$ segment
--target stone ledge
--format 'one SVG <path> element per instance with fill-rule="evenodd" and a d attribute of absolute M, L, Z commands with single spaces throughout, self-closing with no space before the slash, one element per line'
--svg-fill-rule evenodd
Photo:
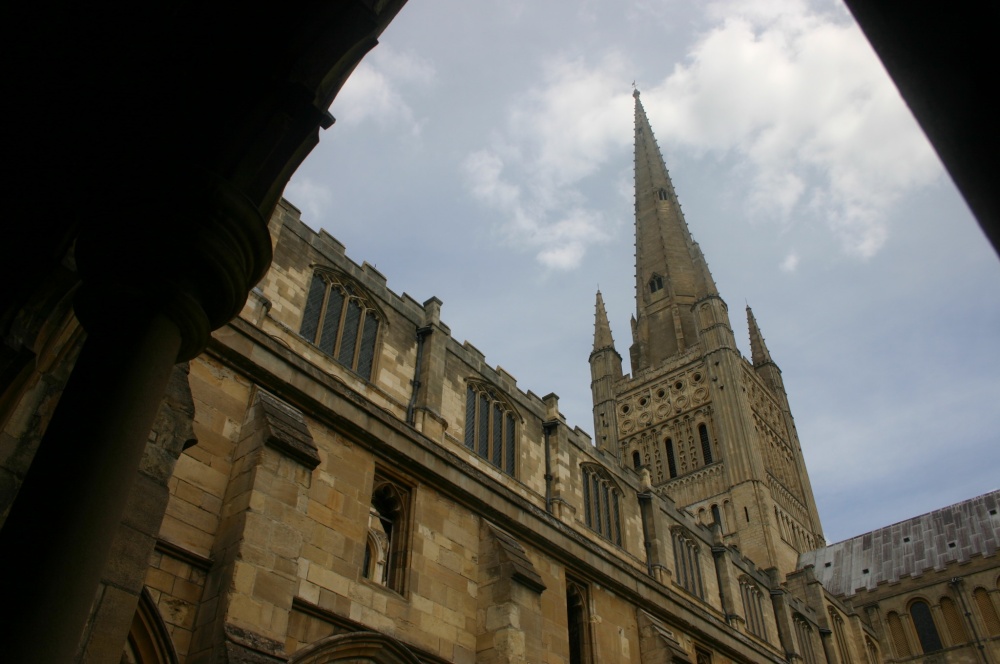
<path fill-rule="evenodd" d="M 302 412 L 262 389 L 258 387 L 254 399 L 254 405 L 259 406 L 266 431 L 265 444 L 292 458 L 311 470 L 316 468 L 321 463 L 317 447 L 307 426 Z"/>

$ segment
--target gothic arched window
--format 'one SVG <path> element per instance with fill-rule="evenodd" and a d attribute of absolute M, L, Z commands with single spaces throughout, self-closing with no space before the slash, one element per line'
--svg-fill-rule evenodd
<path fill-rule="evenodd" d="M 300 332 L 301 336 L 366 380 L 371 380 L 375 360 L 378 337 L 382 318 L 368 296 L 352 280 L 324 271 L 317 271 L 313 276 L 306 302 Z"/>
<path fill-rule="evenodd" d="M 752 634 L 766 640 L 766 631 L 763 606 L 762 594 L 757 585 L 748 576 L 742 576 L 740 580 L 740 587 L 747 627 Z"/>
<path fill-rule="evenodd" d="M 921 600 L 917 600 L 912 602 L 909 609 L 910 615 L 913 625 L 918 637 L 919 642 L 924 653 L 929 653 L 941 650 L 943 646 L 929 607 L 927 603 Z"/>
<path fill-rule="evenodd" d="M 408 565 L 410 493 L 407 488 L 389 479 L 376 475 L 372 493 L 369 517 L 369 534 L 364 555 L 362 575 L 367 578 L 400 593 L 404 592 Z"/>
<path fill-rule="evenodd" d="M 156 605 L 153 601 L 148 589 L 143 588 L 139 598 L 137 607 L 125 642 L 120 660 L 121 664 L 156 664 L 177 662 L 178 658 L 167 627 L 162 618 Z"/>
<path fill-rule="evenodd" d="M 569 664 L 586 664 L 592 661 L 589 629 L 590 619 L 587 587 L 583 584 L 567 578 L 566 588 L 568 637 L 569 637 Z"/>
<path fill-rule="evenodd" d="M 853 660 L 845 631 L 844 621 L 839 612 L 831 607 L 829 610 L 830 619 L 838 649 L 841 655 L 841 661 L 845 664 L 852 664 Z"/>
<path fill-rule="evenodd" d="M 515 413 L 512 407 L 499 397 L 498 392 L 493 388 L 484 384 L 470 381 L 467 387 L 467 401 L 465 431 L 465 446 L 511 476 L 515 475 L 516 463 L 516 424 Z"/>
<path fill-rule="evenodd" d="M 586 464 L 581 467 L 583 479 L 583 490 L 585 519 L 587 526 L 615 544 L 621 547 L 622 539 L 620 517 L 620 500 L 621 492 L 607 471 L 595 465 Z"/>
<path fill-rule="evenodd" d="M 794 618 L 794 623 L 799 649 L 805 664 L 817 664 L 813 643 L 812 629 L 808 622 L 800 614 L 796 614 Z"/>
<path fill-rule="evenodd" d="M 865 639 L 866 652 L 868 660 L 868 664 L 880 664 L 881 660 L 878 651 L 878 649 L 873 640 L 866 636 Z"/>
<path fill-rule="evenodd" d="M 632 457 L 633 465 L 634 469 L 639 470 L 642 464 L 641 461 L 641 455 L 639 451 L 633 451 Z"/>
<path fill-rule="evenodd" d="M 654 274 L 649 282 L 649 288 L 651 293 L 654 293 L 658 291 L 663 289 L 664 282 L 662 276 L 658 274 Z"/>
<path fill-rule="evenodd" d="M 693 538 L 680 528 L 672 530 L 672 538 L 675 563 L 675 580 L 683 588 L 690 593 L 704 600 L 704 590 L 699 557 L 699 550 Z"/>

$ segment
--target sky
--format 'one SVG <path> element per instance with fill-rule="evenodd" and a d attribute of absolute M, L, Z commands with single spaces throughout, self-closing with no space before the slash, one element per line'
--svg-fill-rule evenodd
<path fill-rule="evenodd" d="M 375 264 L 396 293 L 443 300 L 442 318 L 458 342 L 469 341 L 517 379 L 519 388 L 542 396 L 554 391 L 569 425 L 593 432 L 588 357 L 592 349 L 595 293 L 601 289 L 618 349 L 628 368 L 629 318 L 634 312 L 633 82 L 638 88 L 693 236 L 699 242 L 728 309 L 741 353 L 750 356 L 744 309 L 749 302 L 784 379 L 827 540 L 833 543 L 1000 487 L 1000 263 L 848 11 L 838 3 L 816 0 L 758 0 L 693 3 L 674 0 L 409 0 L 330 107 L 336 121 L 286 187 L 285 197 L 302 210 L 303 222 L 338 237 L 354 261 Z"/>

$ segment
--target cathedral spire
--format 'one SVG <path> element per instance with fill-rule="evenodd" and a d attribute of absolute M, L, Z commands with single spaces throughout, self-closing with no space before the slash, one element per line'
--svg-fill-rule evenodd
<path fill-rule="evenodd" d="M 669 174 L 640 99 L 639 91 L 635 90 L 635 204 L 636 333 L 631 351 L 634 371 L 655 365 L 695 344 L 699 338 L 692 308 L 694 303 L 708 296 L 719 296 L 716 286 L 700 248 L 691 236 Z"/>
<path fill-rule="evenodd" d="M 606 310 L 602 295 L 599 289 L 596 296 L 596 310 L 595 321 L 594 344 L 593 350 L 596 352 L 605 348 L 609 348 L 614 349 L 614 343 Z"/>
<path fill-rule="evenodd" d="M 772 360 L 754 316 L 751 308 L 748 304 L 746 309 L 750 339 L 752 364 L 757 367 L 770 363 L 773 364 Z"/>

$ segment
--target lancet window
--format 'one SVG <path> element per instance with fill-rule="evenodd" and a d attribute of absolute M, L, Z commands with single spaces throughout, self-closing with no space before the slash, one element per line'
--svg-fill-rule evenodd
<path fill-rule="evenodd" d="M 620 510 L 621 491 L 606 471 L 598 466 L 587 464 L 582 466 L 584 507 L 585 521 L 588 526 L 602 536 L 621 547 L 622 541 Z"/>
<path fill-rule="evenodd" d="M 588 664 L 593 661 L 589 630 L 590 620 L 589 612 L 588 591 L 586 585 L 568 578 L 566 584 L 567 618 L 569 649 L 569 664 Z"/>
<path fill-rule="evenodd" d="M 383 319 L 369 298 L 357 284 L 341 275 L 319 270 L 313 276 L 306 302 L 300 332 L 301 336 L 366 380 L 371 380 L 376 357 L 376 348 Z"/>
<path fill-rule="evenodd" d="M 706 425 L 703 423 L 698 425 L 698 429 L 701 446 L 704 466 L 712 463 L 713 459 L 710 439 Z"/>
<path fill-rule="evenodd" d="M 513 409 L 499 394 L 494 388 L 485 384 L 469 381 L 467 388 L 467 397 L 465 435 L 465 446 L 507 474 L 514 476 L 516 469 L 516 426 L 517 418 Z"/>
<path fill-rule="evenodd" d="M 740 580 L 740 588 L 747 628 L 753 634 L 763 639 L 767 639 L 762 596 L 760 589 L 749 577 L 743 576 Z"/>
<path fill-rule="evenodd" d="M 369 513 L 369 530 L 362 568 L 362 576 L 400 593 L 404 592 L 408 566 L 410 507 L 410 490 L 403 485 L 376 474 Z"/>
<path fill-rule="evenodd" d="M 807 621 L 801 615 L 796 614 L 794 621 L 795 630 L 800 652 L 803 658 L 805 664 L 817 664 L 816 657 L 813 645 L 813 630 Z"/>
<path fill-rule="evenodd" d="M 684 530 L 677 528 L 672 531 L 673 550 L 675 562 L 675 581 L 688 592 L 704 600 L 704 588 L 699 557 L 699 549 L 694 540 Z"/>
<path fill-rule="evenodd" d="M 852 664 L 853 660 L 846 634 L 844 621 L 840 613 L 831 607 L 829 610 L 830 620 L 838 649 L 841 655 L 841 661 L 845 664 Z"/>
<path fill-rule="evenodd" d="M 867 664 L 881 664 L 881 659 L 878 652 L 878 648 L 875 644 L 873 640 L 866 636 L 865 641 L 867 660 Z"/>
<path fill-rule="evenodd" d="M 654 274 L 649 282 L 649 288 L 651 293 L 654 293 L 658 291 L 663 289 L 664 284 L 662 276 L 658 274 Z"/>
<path fill-rule="evenodd" d="M 672 479 L 677 477 L 677 467 L 675 455 L 674 444 L 672 438 L 667 438 L 665 441 L 665 445 L 668 464 L 669 477 Z"/>

